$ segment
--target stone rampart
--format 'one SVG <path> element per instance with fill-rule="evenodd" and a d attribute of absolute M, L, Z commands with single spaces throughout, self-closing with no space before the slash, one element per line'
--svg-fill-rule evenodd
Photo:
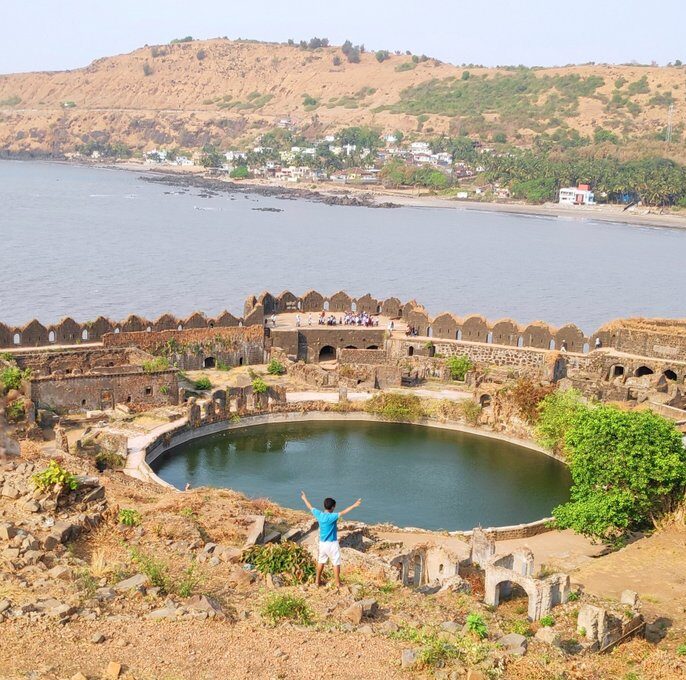
<path fill-rule="evenodd" d="M 587 353 L 600 340 L 602 347 L 611 347 L 619 351 L 648 357 L 678 360 L 686 358 L 686 321 L 665 319 L 627 319 L 610 322 L 589 336 L 572 323 L 559 328 L 541 321 L 522 325 L 511 319 L 502 319 L 491 322 L 479 315 L 460 317 L 447 311 L 430 318 L 426 309 L 414 300 L 404 303 L 398 298 L 376 299 L 368 293 L 355 298 L 341 290 L 329 296 L 311 289 L 300 297 L 287 290 L 277 295 L 265 291 L 258 296 L 249 296 L 245 302 L 242 318 L 225 311 L 212 319 L 197 311 L 183 320 L 166 313 L 153 322 L 134 315 L 119 323 L 101 316 L 96 321 L 79 324 L 69 317 L 54 325 L 46 326 L 34 320 L 19 328 L 0 323 L 0 348 L 23 347 L 101 342 L 106 334 L 122 334 L 145 331 L 149 332 L 262 325 L 266 315 L 294 312 L 330 312 L 338 314 L 347 311 L 386 315 L 390 318 L 401 318 L 421 336 L 430 337 L 433 341 L 452 340 L 543 350 L 558 349 L 573 353 Z"/>

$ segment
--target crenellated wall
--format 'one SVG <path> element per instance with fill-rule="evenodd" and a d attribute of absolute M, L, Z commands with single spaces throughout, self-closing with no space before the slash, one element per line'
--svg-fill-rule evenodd
<path fill-rule="evenodd" d="M 589 335 L 572 323 L 559 328 L 539 320 L 525 325 L 507 318 L 491 322 L 479 315 L 460 317 L 446 311 L 432 318 L 423 306 L 413 300 L 403 303 L 397 296 L 381 300 L 367 294 L 355 298 L 341 290 L 328 296 L 312 289 L 299 297 L 287 290 L 275 295 L 265 291 L 257 296 L 249 296 L 245 301 L 242 318 L 225 311 L 212 319 L 197 311 L 184 320 L 165 313 L 153 322 L 134 315 L 118 323 L 101 316 L 93 322 L 80 324 L 68 317 L 56 325 L 45 326 L 34 320 L 22 327 L 13 327 L 0 323 L 0 348 L 25 347 L 101 342 L 106 334 L 165 331 L 263 325 L 266 316 L 292 312 L 310 313 L 329 312 L 337 314 L 347 311 L 380 314 L 392 319 L 401 319 L 416 330 L 417 336 L 440 340 L 453 340 L 542 350 L 563 349 L 572 353 L 586 353 L 595 347 L 596 339 L 600 339 L 602 347 L 611 347 L 623 352 L 649 357 L 677 360 L 686 359 L 686 321 L 663 319 L 627 319 L 611 322 Z"/>

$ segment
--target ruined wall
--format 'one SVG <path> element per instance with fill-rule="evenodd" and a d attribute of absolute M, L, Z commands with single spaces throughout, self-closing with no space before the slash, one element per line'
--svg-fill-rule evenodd
<path fill-rule="evenodd" d="M 88 349 L 69 349 L 61 351 L 25 351 L 14 355 L 18 366 L 23 369 L 30 369 L 33 377 L 49 376 L 55 374 L 63 375 L 78 374 L 93 372 L 116 372 L 122 366 L 141 363 L 150 356 L 134 348 L 90 348 Z"/>
<path fill-rule="evenodd" d="M 320 359 L 330 359 L 336 356 L 340 350 L 347 348 L 354 349 L 378 349 L 384 347 L 386 331 L 376 328 L 355 327 L 339 326 L 315 326 L 310 328 L 301 328 L 297 330 L 289 330 L 269 329 L 271 346 L 280 348 L 290 357 L 316 364 Z"/>
<path fill-rule="evenodd" d="M 60 411 L 83 410 L 96 410 L 112 408 L 117 404 L 151 407 L 178 404 L 178 386 L 177 371 L 170 370 L 153 373 L 144 373 L 139 368 L 138 372 L 115 373 L 106 375 L 98 374 L 71 375 L 60 377 L 41 377 L 30 382 L 31 400 L 40 408 L 51 408 Z"/>
<path fill-rule="evenodd" d="M 357 349 L 342 349 L 339 354 L 339 362 L 342 364 L 359 364 L 378 365 L 386 363 L 387 353 L 382 349 L 377 350 Z"/>

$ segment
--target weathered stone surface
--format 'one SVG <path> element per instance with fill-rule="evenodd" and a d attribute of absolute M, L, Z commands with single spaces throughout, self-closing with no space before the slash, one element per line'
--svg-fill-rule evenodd
<path fill-rule="evenodd" d="M 97 501 L 101 500 L 105 498 L 105 487 L 101 486 L 98 486 L 86 494 L 83 499 L 83 503 L 88 503 Z"/>
<path fill-rule="evenodd" d="M 137 574 L 118 583 L 113 586 L 113 589 L 118 592 L 126 592 L 143 588 L 150 584 L 149 578 L 144 574 Z"/>
<path fill-rule="evenodd" d="M 358 604 L 362 605 L 363 615 L 366 616 L 371 617 L 375 616 L 378 610 L 378 605 L 377 601 L 372 598 L 368 598 L 359 601 Z"/>
<path fill-rule="evenodd" d="M 390 634 L 395 633 L 399 630 L 399 626 L 393 621 L 389 619 L 380 624 L 378 627 L 379 632 L 386 634 Z"/>
<path fill-rule="evenodd" d="M 9 523 L 0 523 L 0 540 L 8 541 L 14 538 L 17 534 L 17 528 L 13 524 Z"/>
<path fill-rule="evenodd" d="M 249 517 L 252 521 L 252 525 L 248 531 L 245 543 L 246 547 L 254 545 L 260 542 L 264 536 L 265 528 L 265 517 L 261 515 L 254 515 Z"/>
<path fill-rule="evenodd" d="M 6 599 L 2 599 L 4 600 L 0 600 L 0 614 L 2 614 L 6 611 L 11 608 L 11 602 Z"/>
<path fill-rule="evenodd" d="M 220 604 L 214 599 L 204 595 L 194 595 L 187 603 L 188 608 L 197 611 L 207 613 L 210 618 L 226 618 L 225 614 Z"/>
<path fill-rule="evenodd" d="M 242 550 L 238 548 L 225 546 L 217 546 L 214 551 L 214 553 L 221 561 L 225 562 L 236 563 L 240 562 L 242 555 Z"/>
<path fill-rule="evenodd" d="M 105 637 L 106 636 L 101 633 L 97 633 L 92 636 L 90 640 L 92 644 L 100 644 L 104 643 L 106 639 Z"/>
<path fill-rule="evenodd" d="M 507 654 L 522 656 L 526 654 L 528 643 L 527 639 L 525 636 L 515 633 L 511 633 L 498 639 L 497 643 L 502 646 Z"/>
<path fill-rule="evenodd" d="M 157 619 L 163 619 L 176 618 L 179 612 L 178 608 L 170 607 L 165 607 L 153 611 L 147 614 L 146 618 L 154 620 Z"/>
<path fill-rule="evenodd" d="M 114 661 L 110 661 L 105 669 L 104 673 L 105 677 L 109 680 L 115 680 L 119 677 L 121 673 L 122 667 L 120 663 Z"/>
<path fill-rule="evenodd" d="M 404 649 L 401 654 L 401 667 L 404 669 L 409 669 L 416 665 L 417 657 L 415 651 L 411 649 Z"/>
<path fill-rule="evenodd" d="M 561 647 L 561 637 L 553 628 L 549 627 L 542 627 L 536 632 L 535 637 L 538 640 L 547 644 L 557 647 Z"/>
<path fill-rule="evenodd" d="M 471 593 L 471 587 L 470 583 L 458 575 L 454 575 L 445 579 L 442 583 L 438 592 L 439 594 L 448 593 L 457 593 L 461 592 L 466 593 Z"/>
<path fill-rule="evenodd" d="M 621 604 L 631 606 L 629 607 L 636 608 L 639 604 L 639 598 L 638 593 L 629 589 L 622 591 L 620 598 Z"/>
<path fill-rule="evenodd" d="M 47 576 L 50 578 L 67 581 L 71 580 L 72 576 L 72 572 L 70 568 L 66 566 L 62 565 L 58 565 L 47 571 Z"/>
<path fill-rule="evenodd" d="M 362 620 L 364 613 L 363 605 L 359 602 L 355 602 L 343 612 L 343 617 L 351 623 L 358 625 Z"/>
<path fill-rule="evenodd" d="M 461 626 L 457 622 L 451 621 L 446 621 L 441 624 L 441 628 L 451 633 L 456 633 L 461 630 Z"/>

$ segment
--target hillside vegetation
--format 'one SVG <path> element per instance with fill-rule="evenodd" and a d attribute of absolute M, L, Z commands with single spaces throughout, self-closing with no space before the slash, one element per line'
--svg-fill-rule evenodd
<path fill-rule="evenodd" d="M 465 135 L 488 142 L 529 145 L 538 139 L 569 146 L 598 145 L 620 146 L 683 159 L 682 129 L 686 119 L 686 70 L 679 65 L 667 67 L 588 65 L 553 68 L 488 68 L 449 65 L 418 55 L 363 51 L 360 46 L 320 47 L 321 40 L 303 46 L 219 39 L 204 41 L 181 40 L 168 45 L 141 48 L 129 54 L 103 58 L 74 71 L 0 75 L 0 150 L 10 153 L 64 154 L 90 142 L 121 145 L 135 152 L 162 146 L 197 149 L 209 144 L 224 148 L 247 143 L 288 116 L 306 136 L 314 138 L 350 125 L 369 125 L 388 132 L 400 130 L 407 136 Z M 669 105 L 674 104 L 672 145 L 665 144 Z"/>

